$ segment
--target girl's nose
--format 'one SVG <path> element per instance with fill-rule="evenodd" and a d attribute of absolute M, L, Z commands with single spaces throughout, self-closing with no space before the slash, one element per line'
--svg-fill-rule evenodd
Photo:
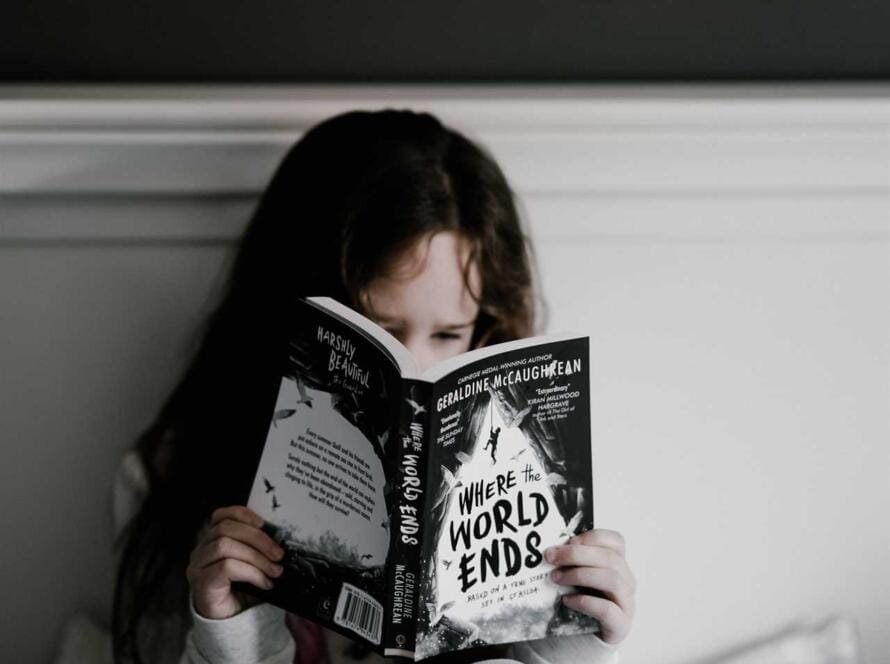
<path fill-rule="evenodd" d="M 435 363 L 435 359 L 428 345 L 420 335 L 415 335 L 405 340 L 405 345 L 411 353 L 421 372 L 424 371 Z"/>

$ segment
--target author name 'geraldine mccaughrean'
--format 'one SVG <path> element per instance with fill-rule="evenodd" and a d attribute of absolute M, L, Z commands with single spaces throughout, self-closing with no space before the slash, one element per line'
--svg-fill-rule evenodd
<path fill-rule="evenodd" d="M 414 615 L 415 574 L 407 570 L 405 564 L 397 564 L 395 567 L 395 572 L 393 592 L 392 615 L 392 620 L 393 624 L 401 624 L 405 616 L 410 617 Z"/>
<path fill-rule="evenodd" d="M 489 376 L 484 376 L 477 379 L 465 382 L 437 399 L 436 404 L 436 411 L 440 412 L 466 398 L 482 392 L 489 388 L 496 389 L 506 385 L 572 374 L 582 370 L 582 358 L 574 358 L 569 360 L 554 360 L 545 364 L 536 364 L 528 366 L 522 366 Z"/>

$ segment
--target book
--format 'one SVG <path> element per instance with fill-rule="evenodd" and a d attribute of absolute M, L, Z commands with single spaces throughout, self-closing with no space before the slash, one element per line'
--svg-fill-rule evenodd
<path fill-rule="evenodd" d="M 384 656 L 421 660 L 450 651 L 570 634 L 599 633 L 597 620 L 563 605 L 560 595 L 584 590 L 553 583 L 543 551 L 593 527 L 590 409 L 589 337 L 570 333 L 538 336 L 471 350 L 419 372 L 408 349 L 376 323 L 331 298 L 311 297 L 297 301 L 281 355 L 277 394 L 268 409 L 268 429 L 246 504 L 266 520 L 264 528 L 285 550 L 284 570 L 270 591 L 249 586 L 249 591 L 262 599 L 346 635 Z"/>

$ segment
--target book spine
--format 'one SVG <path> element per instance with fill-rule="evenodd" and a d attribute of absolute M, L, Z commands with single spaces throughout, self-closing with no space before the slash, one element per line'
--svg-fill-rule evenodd
<path fill-rule="evenodd" d="M 390 552 L 387 565 L 387 595 L 386 620 L 383 638 L 383 656 L 400 656 L 414 659 L 418 613 L 421 601 L 420 592 L 422 585 L 422 554 L 426 473 L 427 467 L 432 385 L 419 380 L 405 379 L 403 383 L 401 411 L 394 457 L 395 469 L 392 475 L 397 481 L 392 488 L 395 498 L 390 519 Z"/>

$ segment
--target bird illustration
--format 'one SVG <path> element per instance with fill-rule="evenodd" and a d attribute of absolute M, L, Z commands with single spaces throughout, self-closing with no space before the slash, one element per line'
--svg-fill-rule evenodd
<path fill-rule="evenodd" d="M 314 578 L 317 578 L 317 574 L 315 569 L 313 565 L 308 561 L 298 556 L 295 559 L 296 566 L 303 572 L 307 573 Z"/>
<path fill-rule="evenodd" d="M 278 509 L 281 505 L 277 502 L 277 498 L 273 493 L 272 500 L 272 509 L 274 510 Z"/>
<path fill-rule="evenodd" d="M 463 464 L 471 462 L 471 457 L 463 451 L 458 451 L 454 456 Z"/>
<path fill-rule="evenodd" d="M 448 485 L 449 490 L 459 487 L 463 486 L 462 482 L 458 480 L 456 475 L 449 470 L 446 466 L 442 465 L 441 466 L 442 473 L 445 480 Z"/>
<path fill-rule="evenodd" d="M 300 369 L 305 373 L 310 373 L 311 369 L 310 365 L 305 362 L 297 356 L 289 353 L 289 360 Z"/>
<path fill-rule="evenodd" d="M 497 408 L 505 427 L 509 428 L 518 427 L 532 409 L 530 405 L 518 410 L 505 398 L 501 396 L 495 388 L 489 386 L 487 389 L 491 396 L 491 400 Z"/>
<path fill-rule="evenodd" d="M 582 512 L 578 510 L 573 516 L 566 525 L 565 529 L 559 533 L 559 538 L 570 538 L 575 532 L 579 524 L 582 517 Z"/>
<path fill-rule="evenodd" d="M 443 559 L 443 561 L 442 561 L 446 569 L 449 569 L 452 562 L 451 560 L 447 560 Z"/>
<path fill-rule="evenodd" d="M 387 430 L 382 433 L 377 435 L 377 436 L 381 449 L 385 449 L 386 444 L 388 440 L 389 435 L 389 431 Z"/>
<path fill-rule="evenodd" d="M 558 381 L 558 376 L 556 372 L 557 368 L 557 360 L 553 360 L 544 370 L 545 375 L 550 375 L 550 379 L 547 386 L 551 387 Z"/>
<path fill-rule="evenodd" d="M 372 558 L 374 556 L 371 554 L 362 554 L 360 557 L 361 560 L 368 559 Z"/>
<path fill-rule="evenodd" d="M 453 489 L 463 486 L 462 482 L 458 480 L 456 476 L 446 467 L 443 465 L 439 465 L 442 471 L 443 479 L 446 485 L 440 492 L 433 506 L 433 511 L 437 510 L 447 498 Z"/>
<path fill-rule="evenodd" d="M 510 460 L 517 460 L 519 456 L 526 452 L 528 448 L 524 448 L 518 452 L 512 456 L 511 455 Z"/>
<path fill-rule="evenodd" d="M 311 409 L 312 405 L 312 398 L 308 396 L 305 385 L 301 379 L 298 376 L 295 381 L 298 392 L 300 397 L 296 403 L 298 404 L 304 404 Z"/>
<path fill-rule="evenodd" d="M 566 483 L 565 477 L 559 473 L 555 472 L 551 472 L 546 476 L 545 480 L 548 486 L 556 486 L 561 485 Z"/>
<path fill-rule="evenodd" d="M 263 479 L 265 486 L 265 493 L 269 493 L 274 491 L 275 487 L 271 484 L 267 478 L 263 477 Z"/>
<path fill-rule="evenodd" d="M 277 428 L 277 420 L 285 419 L 291 416 L 296 412 L 295 409 L 283 409 L 275 412 L 273 416 L 272 423 L 275 428 Z"/>
<path fill-rule="evenodd" d="M 504 424 L 508 427 L 518 427 L 523 421 L 527 415 L 531 412 L 532 408 L 531 406 L 526 406 L 526 407 L 514 412 L 512 418 Z"/>
<path fill-rule="evenodd" d="M 388 522 L 386 521 L 382 521 L 380 525 L 385 529 L 388 530 L 389 526 Z"/>
<path fill-rule="evenodd" d="M 425 406 L 420 404 L 412 399 L 406 397 L 405 399 L 408 404 L 411 405 L 414 410 L 414 416 L 418 415 L 426 411 Z"/>

